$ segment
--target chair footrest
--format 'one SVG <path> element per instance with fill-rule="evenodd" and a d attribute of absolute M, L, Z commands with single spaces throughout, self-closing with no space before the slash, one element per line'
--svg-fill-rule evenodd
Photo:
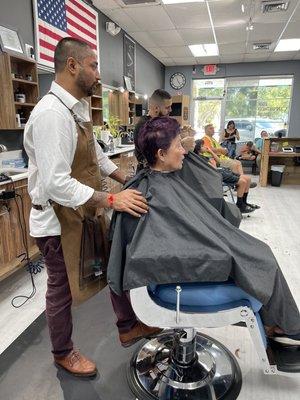
<path fill-rule="evenodd" d="M 285 346 L 278 344 L 273 341 L 269 341 L 269 346 L 271 350 L 271 355 L 273 359 L 274 364 L 277 366 L 277 370 L 282 372 L 289 373 L 300 373 L 300 346 Z"/>

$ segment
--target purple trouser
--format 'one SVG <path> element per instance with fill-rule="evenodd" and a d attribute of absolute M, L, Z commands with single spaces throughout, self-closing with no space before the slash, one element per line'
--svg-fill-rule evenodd
<path fill-rule="evenodd" d="M 73 343 L 71 338 L 73 329 L 71 309 L 72 302 L 72 298 L 67 275 L 66 266 L 64 261 L 60 236 L 50 236 L 46 237 L 35 238 L 38 246 L 44 258 L 48 276 L 46 298 L 46 316 L 53 349 L 52 352 L 57 355 L 67 355 L 73 348 Z M 114 310 L 118 320 L 117 325 L 120 333 L 127 332 L 136 324 L 137 320 L 126 292 L 122 296 L 118 296 L 111 291 L 111 298 Z"/>

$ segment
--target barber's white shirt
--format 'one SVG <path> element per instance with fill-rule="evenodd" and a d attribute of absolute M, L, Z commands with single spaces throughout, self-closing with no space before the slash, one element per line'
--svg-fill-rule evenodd
<path fill-rule="evenodd" d="M 61 235 L 61 227 L 52 207 L 46 203 L 50 199 L 66 207 L 76 208 L 88 201 L 94 193 L 94 189 L 83 184 L 70 176 L 72 163 L 77 145 L 77 131 L 75 122 L 68 108 L 72 110 L 82 121 L 86 122 L 90 120 L 88 103 L 84 99 L 79 101 L 68 92 L 54 81 L 51 86 L 51 91 L 64 102 L 66 107 L 53 95 L 49 94 L 43 97 L 34 108 L 26 125 L 24 133 L 24 146 L 29 157 L 28 191 L 33 204 L 42 205 L 48 205 L 43 212 L 32 208 L 30 215 L 30 235 L 34 237 Z M 108 176 L 118 168 L 105 154 L 95 139 L 96 152 L 99 166 L 103 176 Z"/>

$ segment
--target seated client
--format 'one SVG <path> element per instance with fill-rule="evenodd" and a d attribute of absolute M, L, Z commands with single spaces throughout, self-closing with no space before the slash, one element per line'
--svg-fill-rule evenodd
<path fill-rule="evenodd" d="M 126 213 L 115 213 L 112 222 L 112 244 L 108 270 L 108 279 L 112 290 L 119 294 L 125 291 L 153 283 L 158 284 L 210 281 L 215 282 L 234 280 L 236 284 L 263 304 L 261 315 L 267 335 L 278 341 L 293 345 L 300 345 L 300 320 L 299 311 L 279 266 L 271 250 L 266 244 L 233 226 L 212 205 L 181 178 L 180 173 L 184 158 L 184 150 L 180 142 L 178 122 L 168 117 L 157 117 L 146 123 L 140 132 L 139 144 L 150 168 L 142 171 L 126 186 L 138 189 L 147 200 L 150 211 L 137 220 Z"/>

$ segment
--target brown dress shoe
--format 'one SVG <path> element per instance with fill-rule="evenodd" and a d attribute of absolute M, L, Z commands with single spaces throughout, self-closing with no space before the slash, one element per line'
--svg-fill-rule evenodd
<path fill-rule="evenodd" d="M 119 336 L 121 344 L 124 347 L 128 347 L 132 345 L 138 341 L 144 338 L 147 338 L 158 334 L 163 331 L 162 330 L 161 328 L 154 327 L 150 327 L 146 325 L 139 321 L 136 324 L 129 332 L 125 333 L 120 333 Z"/>
<path fill-rule="evenodd" d="M 54 356 L 55 364 L 60 367 L 64 369 L 75 376 L 84 377 L 90 377 L 96 375 L 97 369 L 95 363 L 89 360 L 78 351 L 73 349 L 68 355 L 62 357 Z"/>

